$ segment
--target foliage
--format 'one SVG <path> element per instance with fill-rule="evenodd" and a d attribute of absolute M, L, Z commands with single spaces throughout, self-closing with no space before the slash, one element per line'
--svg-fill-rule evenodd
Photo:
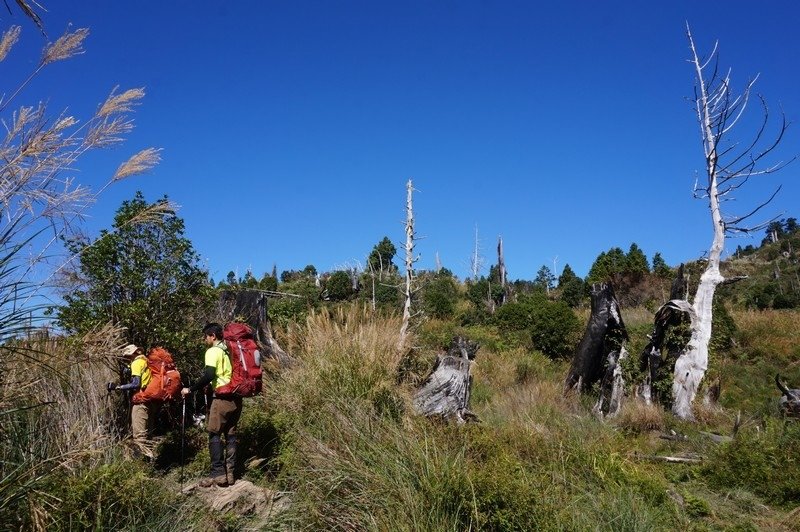
<path fill-rule="evenodd" d="M 49 515 L 49 528 L 67 530 L 84 529 L 107 530 L 118 529 L 122 526 L 128 529 L 166 530 L 173 521 L 177 497 L 158 482 L 153 482 L 152 474 L 136 461 L 118 461 L 107 465 L 82 469 L 70 475 L 59 474 L 51 477 L 47 491 L 52 498 L 60 501 L 56 511 Z"/>
<path fill-rule="evenodd" d="M 534 294 L 528 296 L 520 297 L 518 302 L 504 305 L 498 309 L 492 321 L 503 331 L 527 331 L 530 336 L 532 346 L 548 356 L 555 358 L 569 356 L 577 340 L 576 336 L 580 327 L 577 317 L 565 303 L 560 301 L 550 301 L 542 294 Z"/>
<path fill-rule="evenodd" d="M 380 242 L 374 246 L 367 259 L 367 271 L 386 271 L 390 272 L 398 270 L 392 261 L 397 252 L 397 249 L 388 237 L 385 236 Z"/>
<path fill-rule="evenodd" d="M 421 291 L 422 307 L 425 313 L 432 318 L 441 319 L 451 318 L 455 311 L 459 294 L 457 284 L 454 278 L 450 275 L 446 273 L 440 273 L 425 281 Z"/>
<path fill-rule="evenodd" d="M 652 272 L 659 277 L 670 277 L 672 274 L 671 270 L 662 256 L 660 252 L 656 252 L 653 256 L 652 261 Z"/>
<path fill-rule="evenodd" d="M 571 307 L 576 307 L 586 298 L 587 290 L 584 281 L 574 273 L 569 264 L 566 264 L 558 280 L 559 299 Z"/>
<path fill-rule="evenodd" d="M 532 316 L 531 336 L 533 347 L 553 358 L 565 357 L 569 356 L 577 342 L 576 336 L 579 332 L 580 325 L 576 316 L 566 304 L 560 301 L 554 302 L 547 301 L 543 304 L 535 307 Z"/>
<path fill-rule="evenodd" d="M 543 265 L 538 271 L 536 276 L 534 280 L 534 283 L 543 289 L 548 292 L 553 288 L 556 280 L 555 276 L 547 265 Z"/>
<path fill-rule="evenodd" d="M 494 308 L 502 302 L 505 295 L 504 291 L 498 283 L 493 283 L 485 277 L 482 277 L 478 280 L 467 280 L 466 283 L 467 298 L 474 306 L 476 313 L 476 321 L 480 323 L 488 320 Z"/>
<path fill-rule="evenodd" d="M 315 281 L 307 276 L 301 276 L 294 280 L 282 283 L 278 286 L 282 292 L 300 297 L 285 297 L 270 302 L 267 310 L 270 320 L 278 327 L 285 328 L 291 323 L 299 323 L 304 321 L 310 310 L 317 307 L 320 302 L 320 292 L 316 285 Z"/>
<path fill-rule="evenodd" d="M 625 258 L 625 271 L 630 273 L 639 274 L 646 274 L 650 271 L 647 259 L 645 255 L 636 243 L 632 243 Z"/>
<path fill-rule="evenodd" d="M 91 243 L 71 240 L 68 247 L 78 256 L 80 284 L 64 296 L 64 304 L 56 309 L 57 320 L 66 330 L 82 334 L 110 321 L 126 328 L 129 341 L 148 349 L 155 346 L 163 346 L 174 353 L 183 354 L 197 337 L 197 315 L 211 305 L 215 295 L 209 284 L 207 274 L 199 265 L 199 258 L 190 242 L 184 235 L 184 221 L 176 216 L 166 199 L 149 205 L 139 191 L 134 198 L 123 202 L 115 216 L 112 229 L 102 231 L 99 237 Z"/>
<path fill-rule="evenodd" d="M 327 297 L 332 301 L 343 301 L 349 299 L 354 293 L 352 282 L 349 272 L 340 270 L 332 273 L 327 279 L 325 283 L 325 289 L 327 293 Z"/>
<path fill-rule="evenodd" d="M 622 274 L 627 271 L 627 262 L 626 257 L 622 249 L 618 247 L 613 247 L 606 252 L 601 252 L 595 260 L 590 269 L 586 281 L 590 284 L 613 281 Z"/>

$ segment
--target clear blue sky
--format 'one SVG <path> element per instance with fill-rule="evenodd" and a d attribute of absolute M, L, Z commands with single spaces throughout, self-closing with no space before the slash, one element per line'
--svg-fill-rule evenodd
<path fill-rule="evenodd" d="M 706 203 L 691 198 L 696 171 L 702 174 L 704 161 L 694 112 L 687 99 L 694 86 L 684 25 L 688 21 L 702 51 L 708 51 L 719 38 L 722 65 L 732 67 L 736 87 L 760 72 L 757 88 L 776 112 L 780 105 L 791 120 L 799 121 L 800 4 L 789 0 L 772 2 L 525 2 L 137 1 L 45 2 L 44 23 L 52 41 L 69 25 L 91 28 L 84 55 L 56 65 L 34 83 L 20 103 L 46 98 L 52 106 L 87 118 L 113 87 L 145 87 L 148 95 L 136 115 L 137 130 L 121 148 L 84 160 L 75 176 L 83 183 L 98 188 L 127 156 L 147 146 L 163 147 L 163 162 L 152 173 L 114 185 L 94 206 L 86 223 L 90 235 L 111 224 L 114 211 L 139 188 L 151 202 L 165 194 L 180 205 L 189 236 L 215 279 L 251 268 L 258 278 L 276 264 L 279 272 L 314 264 L 320 272 L 361 261 L 384 235 L 402 244 L 406 181 L 413 178 L 420 268 L 433 269 L 437 251 L 444 266 L 465 277 L 477 225 L 486 267 L 495 262 L 496 237 L 502 234 L 510 278 L 532 279 L 543 263 L 560 270 L 566 262 L 583 276 L 600 251 L 636 242 L 650 258 L 658 250 L 671 265 L 700 256 L 710 245 L 711 231 Z M 800 162 L 774 176 L 752 183 L 738 196 L 732 212 L 745 212 L 782 183 L 784 189 L 764 215 L 800 216 Z M 36 62 L 45 39 L 18 13 L 1 12 L 0 25 L 22 24 L 21 45 L 3 67 L 3 81 L 17 79 Z M 791 128 L 780 154 L 787 159 L 800 152 L 800 127 Z M 728 250 L 760 241 L 762 235 L 729 241 Z"/>

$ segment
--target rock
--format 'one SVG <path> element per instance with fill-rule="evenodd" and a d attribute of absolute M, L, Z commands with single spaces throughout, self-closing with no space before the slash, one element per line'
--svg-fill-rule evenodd
<path fill-rule="evenodd" d="M 273 491 L 256 485 L 249 481 L 241 479 L 236 481 L 234 485 L 226 487 L 220 487 L 200 488 L 196 482 L 183 489 L 182 493 L 188 495 L 195 494 L 205 501 L 215 512 L 232 513 L 241 516 L 256 516 L 264 522 L 286 507 L 288 500 L 282 493 Z"/>

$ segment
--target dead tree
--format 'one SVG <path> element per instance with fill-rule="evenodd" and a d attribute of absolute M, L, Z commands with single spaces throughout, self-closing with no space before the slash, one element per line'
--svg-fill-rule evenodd
<path fill-rule="evenodd" d="M 653 390 L 653 384 L 662 378 L 661 372 L 665 360 L 676 359 L 682 352 L 672 347 L 664 357 L 663 352 L 665 345 L 667 329 L 677 326 L 689 318 L 695 312 L 686 301 L 688 284 L 684 272 L 684 267 L 682 263 L 677 270 L 676 276 L 672 283 L 669 301 L 655 312 L 653 329 L 649 336 L 649 341 L 640 355 L 640 370 L 646 374 L 645 381 L 639 386 L 638 395 L 648 404 L 654 401 L 663 403 L 667 398 L 658 396 Z"/>
<path fill-rule="evenodd" d="M 414 228 L 413 203 L 412 204 L 413 188 L 412 182 L 410 179 L 407 183 L 406 218 L 405 229 L 406 234 L 405 249 L 406 254 L 405 259 L 405 286 L 404 295 L 405 299 L 402 322 L 398 345 L 400 349 L 404 348 L 409 328 L 412 315 L 412 298 L 414 291 L 413 287 L 414 275 L 414 265 L 418 258 L 414 254 L 416 235 Z"/>
<path fill-rule="evenodd" d="M 266 357 L 277 361 L 280 366 L 284 367 L 289 366 L 293 363 L 294 359 L 283 350 L 274 338 L 267 312 L 267 292 L 260 290 L 225 290 L 220 293 L 217 312 L 219 320 L 224 322 L 241 321 L 253 328 L 257 343 Z"/>
<path fill-rule="evenodd" d="M 472 379 L 470 372 L 471 361 L 475 358 L 479 345 L 458 336 L 453 339 L 446 355 L 438 355 L 434 366 L 422 385 L 414 394 L 413 404 L 417 412 L 428 417 L 439 417 L 445 420 L 456 420 L 459 424 L 471 420 L 477 420 L 477 416 L 468 409 Z"/>
<path fill-rule="evenodd" d="M 800 418 L 800 389 L 789 389 L 785 384 L 781 383 L 779 374 L 776 374 L 775 380 L 777 386 L 782 393 L 779 404 L 780 409 L 783 415 L 789 417 Z"/>
<path fill-rule="evenodd" d="M 498 238 L 498 245 L 497 249 L 498 253 L 498 267 L 499 279 L 502 290 L 502 299 L 500 303 L 501 305 L 505 303 L 506 299 L 506 270 L 504 258 L 502 237 L 500 235 Z"/>
<path fill-rule="evenodd" d="M 755 79 L 747 83 L 742 93 L 736 96 L 732 91 L 729 71 L 723 75 L 718 71 L 718 58 L 716 46 L 708 58 L 702 59 L 698 56 L 694 41 L 687 25 L 687 35 L 692 56 L 690 60 L 695 70 L 696 81 L 693 101 L 697 115 L 705 157 L 705 178 L 702 184 L 695 184 L 695 197 L 708 200 L 713 230 L 713 240 L 708 253 L 706 266 L 691 304 L 691 337 L 675 363 L 672 391 L 672 411 L 681 419 L 693 419 L 692 404 L 707 369 L 709 344 L 711 336 L 713 299 L 716 288 L 725 281 L 719 268 L 726 232 L 749 232 L 763 229 L 769 222 L 748 227 L 744 223 L 772 200 L 780 188 L 769 198 L 746 214 L 738 216 L 722 216 L 721 201 L 734 199 L 737 190 L 746 184 L 750 178 L 775 172 L 787 164 L 783 162 L 767 163 L 768 157 L 779 144 L 788 126 L 784 116 L 774 140 L 763 146 L 761 142 L 770 116 L 765 101 L 759 96 L 763 112 L 763 120 L 751 140 L 743 143 L 729 142 L 728 135 L 737 124 L 747 109 Z"/>
<path fill-rule="evenodd" d="M 600 395 L 594 410 L 601 415 L 614 415 L 619 409 L 624 386 L 620 364 L 627 354 L 623 344 L 628 336 L 612 286 L 608 284 L 593 284 L 591 294 L 591 315 L 582 339 L 574 355 L 570 370 L 566 378 L 564 389 L 565 393 L 575 390 L 582 392 L 588 390 L 601 380 Z"/>

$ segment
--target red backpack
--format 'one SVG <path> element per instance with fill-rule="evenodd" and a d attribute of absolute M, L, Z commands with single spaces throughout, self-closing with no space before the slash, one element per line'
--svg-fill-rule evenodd
<path fill-rule="evenodd" d="M 172 356 L 165 348 L 155 347 L 150 352 L 147 358 L 147 366 L 151 374 L 147 387 L 133 395 L 132 401 L 135 405 L 154 401 L 168 401 L 176 398 L 180 395 L 181 385 L 181 377 L 175 366 Z"/>
<path fill-rule="evenodd" d="M 232 377 L 229 383 L 214 390 L 216 395 L 233 395 L 241 397 L 248 397 L 260 394 L 262 386 L 261 356 L 254 338 L 252 329 L 244 323 L 229 323 L 224 327 L 223 335 L 232 367 Z"/>

